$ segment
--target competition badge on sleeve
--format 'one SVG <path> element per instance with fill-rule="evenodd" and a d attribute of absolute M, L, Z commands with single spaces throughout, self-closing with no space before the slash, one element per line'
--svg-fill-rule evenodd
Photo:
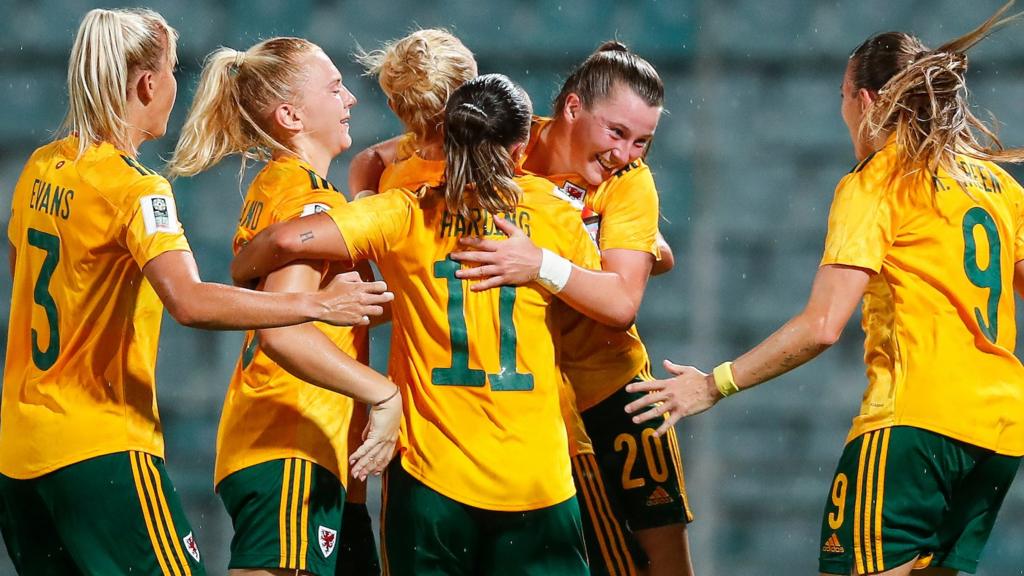
<path fill-rule="evenodd" d="M 328 205 L 321 203 L 313 203 L 304 205 L 300 217 L 303 217 L 329 211 L 331 209 Z"/>
<path fill-rule="evenodd" d="M 160 232 L 175 233 L 180 229 L 173 197 L 166 195 L 150 195 L 140 198 L 141 206 L 145 228 L 148 235 Z"/>

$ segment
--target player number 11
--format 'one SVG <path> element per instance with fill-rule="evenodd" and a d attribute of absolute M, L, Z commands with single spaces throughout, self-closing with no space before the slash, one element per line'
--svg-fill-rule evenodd
<path fill-rule="evenodd" d="M 533 374 L 517 373 L 517 337 L 513 320 L 513 313 L 516 297 L 516 288 L 511 286 L 499 287 L 499 352 L 500 368 L 498 373 L 491 374 L 479 369 L 469 368 L 469 341 L 465 317 L 463 281 L 455 276 L 455 272 L 460 269 L 461 264 L 450 259 L 434 262 L 434 278 L 446 279 L 449 294 L 447 313 L 449 323 L 452 358 L 451 368 L 434 368 L 431 373 L 431 382 L 436 385 L 482 387 L 489 379 L 492 391 L 528 391 L 534 389 Z"/>

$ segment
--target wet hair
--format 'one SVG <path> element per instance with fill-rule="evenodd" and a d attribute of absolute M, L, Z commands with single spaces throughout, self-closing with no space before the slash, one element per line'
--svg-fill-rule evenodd
<path fill-rule="evenodd" d="M 425 29 L 415 31 L 401 39 L 387 43 L 381 49 L 356 53 L 356 58 L 369 74 L 376 76 L 396 115 L 420 143 L 425 142 L 440 133 L 446 103 L 450 94 L 465 82 L 477 76 L 477 64 L 473 55 L 457 37 L 442 29 Z"/>
<path fill-rule="evenodd" d="M 655 68 L 643 58 L 632 52 L 623 44 L 617 41 L 607 41 L 571 72 L 562 87 L 554 102 L 554 110 L 556 115 L 563 110 L 569 95 L 574 93 L 578 95 L 584 107 L 588 108 L 608 97 L 616 85 L 628 87 L 648 105 L 654 107 L 662 107 L 664 100 L 664 85 Z"/>
<path fill-rule="evenodd" d="M 487 74 L 468 81 L 452 93 L 446 106 L 444 147 L 446 163 L 442 190 L 448 210 L 466 215 L 474 208 L 481 208 L 491 213 L 510 212 L 520 199 L 521 191 L 514 181 L 515 163 L 510 150 L 517 144 L 524 143 L 528 140 L 532 110 L 529 99 L 523 89 L 502 74 Z"/>
<path fill-rule="evenodd" d="M 298 90 L 307 78 L 308 71 L 301 61 L 320 47 L 303 38 L 277 37 L 260 42 L 244 52 L 225 47 L 215 51 L 206 58 L 191 108 L 169 166 L 169 173 L 173 176 L 196 174 L 216 164 L 226 156 L 237 153 L 246 158 L 266 160 L 276 151 L 297 153 L 273 136 L 271 128 L 274 110 L 280 103 L 296 101 Z"/>
<path fill-rule="evenodd" d="M 136 152 L 131 142 L 130 127 L 127 118 L 127 93 L 132 77 L 139 71 L 158 71 L 168 64 L 172 66 L 176 64 L 176 45 L 178 34 L 159 13 L 145 9 L 94 9 L 87 13 L 80 24 L 70 55 L 67 80 L 68 88 L 68 110 L 59 131 L 61 135 L 78 134 L 80 155 L 91 145 L 106 141 L 131 154 Z"/>
<path fill-rule="evenodd" d="M 854 90 L 864 89 L 877 93 L 877 98 L 866 112 L 859 130 L 861 137 L 875 138 L 883 134 L 894 132 L 902 164 L 925 167 L 931 174 L 941 169 L 960 182 L 966 183 L 970 178 L 955 161 L 955 155 L 959 154 L 983 160 L 1024 162 L 1024 150 L 1004 149 L 996 134 L 970 111 L 965 80 L 968 64 L 967 51 L 998 28 L 1021 15 L 1002 18 L 1013 4 L 1011 0 L 977 28 L 934 49 L 928 49 L 918 38 L 902 32 L 886 32 L 871 37 L 855 49 L 850 56 L 851 80 Z M 988 145 L 980 144 L 975 130 L 988 140 Z"/>

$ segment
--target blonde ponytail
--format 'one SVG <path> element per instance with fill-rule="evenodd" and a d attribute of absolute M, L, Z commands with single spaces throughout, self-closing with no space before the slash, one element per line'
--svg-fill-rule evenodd
<path fill-rule="evenodd" d="M 76 134 L 79 139 L 79 155 L 90 146 L 106 141 L 131 154 L 136 152 L 130 138 L 131 127 L 127 120 L 127 91 L 132 75 L 139 70 L 159 71 L 169 61 L 175 64 L 177 33 L 158 13 L 144 9 L 123 9 L 113 10 L 95 9 L 86 14 L 79 27 L 69 60 L 68 75 L 68 110 L 59 131 L 60 135 Z"/>
<path fill-rule="evenodd" d="M 296 89 L 304 79 L 305 69 L 300 64 L 303 57 L 319 47 L 305 39 L 281 37 L 264 41 L 243 52 L 228 48 L 220 48 L 208 56 L 187 118 L 168 168 L 169 176 L 191 176 L 207 169 L 231 154 L 239 154 L 245 159 L 267 160 L 275 151 L 296 154 L 294 150 L 274 137 L 269 128 L 274 108 L 281 103 L 295 101 Z"/>

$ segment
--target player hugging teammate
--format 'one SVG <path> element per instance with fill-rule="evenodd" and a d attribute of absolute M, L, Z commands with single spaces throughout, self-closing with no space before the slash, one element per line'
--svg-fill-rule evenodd
<path fill-rule="evenodd" d="M 168 173 L 191 177 L 234 154 L 263 163 L 246 194 L 234 239 L 233 279 L 251 290 L 201 282 L 167 180 L 136 160 L 140 144 L 163 135 L 175 97 L 176 31 L 149 10 L 93 10 L 80 25 L 68 68 L 69 108 L 62 135 L 33 153 L 15 187 L 8 230 L 13 286 L 0 432 L 0 531 L 19 574 L 203 574 L 202 555 L 167 474 L 155 397 L 155 362 L 162 307 L 183 325 L 248 331 L 223 405 L 214 486 L 235 526 L 229 569 L 231 574 L 683 575 L 693 574 L 686 525 L 691 520 L 674 423 L 812 359 L 836 340 L 856 306 L 863 301 L 868 390 L 837 467 L 822 521 L 820 571 L 827 574 L 945 575 L 974 570 L 1024 450 L 1024 368 L 1015 357 L 1014 289 L 1024 266 L 1024 191 L 995 161 L 1024 161 L 1024 151 L 1005 148 L 970 111 L 965 98 L 966 51 L 1002 24 L 1010 3 L 969 34 L 933 49 L 900 31 L 874 35 L 852 52 L 842 81 L 842 111 L 858 163 L 836 188 L 821 264 L 806 309 L 755 348 L 710 373 L 666 362 L 673 379 L 655 380 L 634 322 L 650 276 L 671 270 L 674 257 L 658 231 L 659 197 L 646 157 L 662 114 L 665 86 L 653 66 L 618 42 L 605 42 L 568 75 L 548 117 L 534 116 L 530 97 L 500 73 L 479 76 L 472 52 L 447 30 L 420 30 L 357 58 L 378 80 L 405 132 L 356 154 L 347 180 L 353 203 L 327 178 L 331 161 L 353 145 L 348 126 L 356 101 L 330 57 L 303 38 L 270 37 L 244 51 L 222 48 L 209 55 Z M 366 366 L 370 316 L 393 322 L 387 377 Z M 383 473 L 380 556 L 374 550 L 363 481 Z M 385 282 L 372 281 L 371 261 Z"/>

